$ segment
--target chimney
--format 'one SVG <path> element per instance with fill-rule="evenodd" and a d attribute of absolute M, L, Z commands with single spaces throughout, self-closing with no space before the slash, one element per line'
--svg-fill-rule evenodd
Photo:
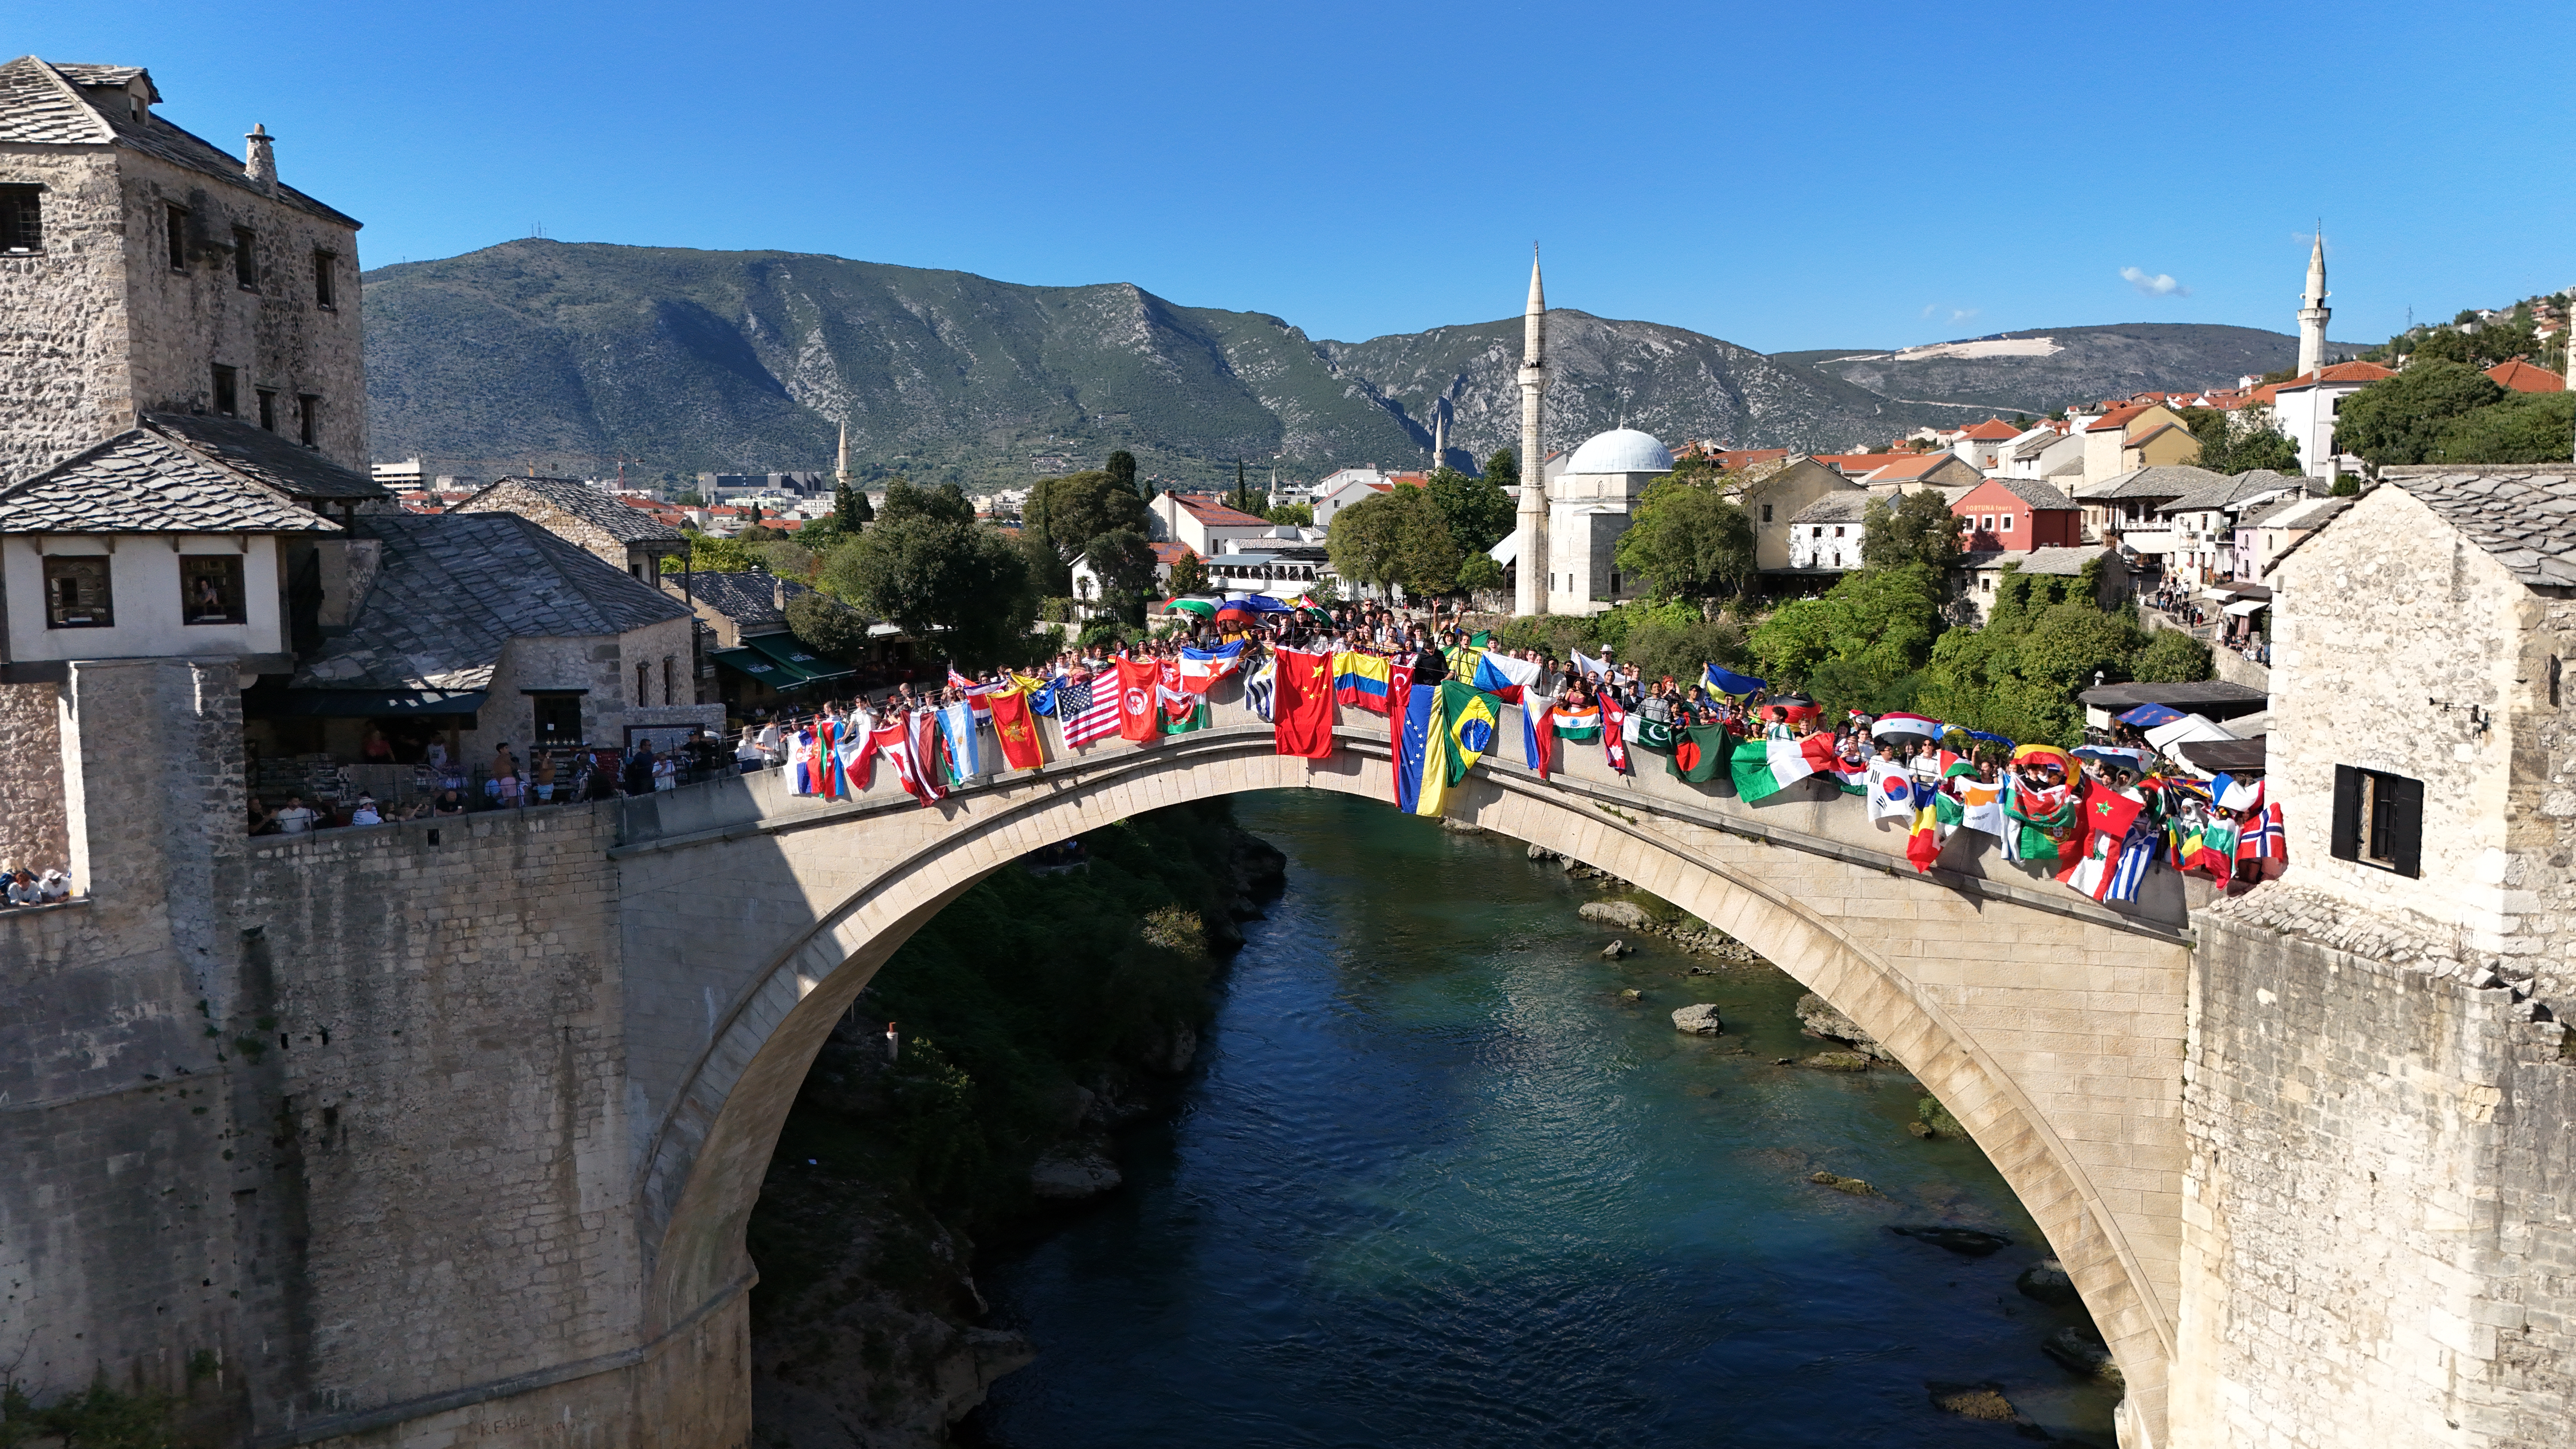
<path fill-rule="evenodd" d="M 785 580 L 779 579 L 773 581 L 773 590 L 774 606 L 783 614 L 788 602 L 788 595 L 785 586 Z"/>
<path fill-rule="evenodd" d="M 255 124 L 252 132 L 246 134 L 246 154 L 244 173 L 254 185 L 265 191 L 273 191 L 278 181 L 272 139 L 261 124 Z"/>

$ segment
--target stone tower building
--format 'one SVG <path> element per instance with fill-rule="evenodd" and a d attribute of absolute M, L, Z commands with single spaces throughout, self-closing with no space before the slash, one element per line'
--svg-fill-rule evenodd
<path fill-rule="evenodd" d="M 2313 373 L 2322 368 L 2330 309 L 2324 304 L 2327 295 L 2321 228 L 2315 239 L 2309 264 L 2302 308 L 2299 312 L 2300 342 L 2297 367 L 2300 374 Z"/>
<path fill-rule="evenodd" d="M 1545 306 L 1539 263 L 1535 251 L 1525 314 L 1525 352 L 1519 375 L 1522 403 L 1515 614 L 1526 616 L 1546 612 L 1550 558 L 1547 535 L 1549 512 L 1542 445 L 1543 397 L 1547 379 L 1544 358 Z"/>
<path fill-rule="evenodd" d="M 28 55 L 0 66 L 0 301 L 0 484 L 25 478 L 154 414 L 237 416 L 363 474 L 367 466 L 355 220 L 278 181 L 272 138 L 256 127 L 241 160 L 153 113 L 161 97 L 141 67 L 52 63 Z"/>

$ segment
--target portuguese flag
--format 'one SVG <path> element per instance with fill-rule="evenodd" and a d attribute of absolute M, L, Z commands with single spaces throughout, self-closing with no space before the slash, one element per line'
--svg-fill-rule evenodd
<path fill-rule="evenodd" d="M 1764 799 L 1789 785 L 1832 766 L 1834 755 L 1832 736 L 1812 734 L 1799 739 L 1746 741 L 1734 749 L 1730 765 L 1738 796 L 1749 804 Z"/>
<path fill-rule="evenodd" d="M 1690 783 L 1706 783 L 1730 762 L 1730 737 L 1723 725 L 1701 725 L 1675 728 L 1673 748 L 1667 763 L 1669 773 Z"/>

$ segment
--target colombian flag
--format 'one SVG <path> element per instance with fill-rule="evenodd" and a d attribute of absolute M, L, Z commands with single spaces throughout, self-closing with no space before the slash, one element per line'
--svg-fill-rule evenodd
<path fill-rule="evenodd" d="M 1394 767 L 1398 808 L 1410 814 L 1441 815 L 1447 787 L 1446 756 L 1447 726 L 1443 709 L 1443 691 L 1435 685 L 1412 686 L 1396 747 Z"/>
<path fill-rule="evenodd" d="M 1388 713 L 1391 662 L 1383 656 L 1353 652 L 1344 652 L 1333 655 L 1333 692 L 1336 702 L 1345 707 L 1354 707 L 1381 714 Z"/>

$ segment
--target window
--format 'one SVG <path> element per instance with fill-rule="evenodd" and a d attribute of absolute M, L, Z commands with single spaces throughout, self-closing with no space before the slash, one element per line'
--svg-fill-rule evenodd
<path fill-rule="evenodd" d="M 274 389 L 255 389 L 259 425 L 264 429 L 272 432 L 276 431 L 276 393 Z"/>
<path fill-rule="evenodd" d="M 2004 533 L 2014 532 L 2015 516 L 2008 514 L 2000 517 L 2000 531 Z"/>
<path fill-rule="evenodd" d="M 237 374 L 235 368 L 216 363 L 212 368 L 213 407 L 217 413 L 226 416 L 236 416 L 238 411 L 237 394 Z"/>
<path fill-rule="evenodd" d="M 187 625 L 245 623 L 243 557 L 237 554 L 190 554 L 181 556 L 182 618 Z"/>
<path fill-rule="evenodd" d="M 1821 539 L 1824 535 L 1822 526 L 1811 526 L 1811 538 Z"/>
<path fill-rule="evenodd" d="M 241 289 L 256 291 L 260 284 L 255 234 L 251 229 L 238 227 L 233 230 L 235 257 L 236 282 Z"/>
<path fill-rule="evenodd" d="M 666 656 L 662 663 L 662 681 L 664 704 L 668 706 L 676 704 L 676 660 L 674 656 Z"/>
<path fill-rule="evenodd" d="M 114 626 L 110 580 L 110 557 L 103 555 L 51 555 L 44 557 L 44 580 L 49 628 L 110 627 Z"/>
<path fill-rule="evenodd" d="M 12 253 L 34 253 L 42 250 L 41 200 L 42 187 L 34 185 L 0 185 L 0 249 Z"/>
<path fill-rule="evenodd" d="M 184 207 L 168 204 L 165 208 L 165 236 L 169 265 L 172 270 L 184 273 L 187 269 L 187 221 L 189 213 Z"/>
<path fill-rule="evenodd" d="M 1833 536 L 1838 539 L 1845 537 L 1845 527 L 1840 525 L 1834 527 Z"/>
<path fill-rule="evenodd" d="M 325 309 L 336 308 L 335 277 L 336 253 L 318 249 L 312 253 L 315 300 L 317 305 Z"/>
<path fill-rule="evenodd" d="M 300 441 L 308 447 L 318 447 L 318 412 L 321 399 L 315 395 L 305 394 L 298 397 L 298 425 Z"/>
<path fill-rule="evenodd" d="M 582 694 L 575 692 L 547 692 L 532 694 L 534 722 L 534 745 L 538 748 L 569 747 L 583 741 L 582 711 Z"/>
<path fill-rule="evenodd" d="M 1761 506 L 1761 522 L 1768 524 L 1773 522 L 1773 504 L 1766 503 Z"/>
<path fill-rule="evenodd" d="M 1981 514 L 1979 522 L 1980 531 L 1993 532 L 1995 525 L 1994 516 Z"/>
<path fill-rule="evenodd" d="M 636 666 L 636 681 L 634 702 L 637 707 L 649 706 L 650 665 L 640 661 Z"/>
<path fill-rule="evenodd" d="M 2335 857 L 2410 877 L 2419 877 L 2424 785 L 2418 780 L 2338 764 L 2336 768 L 2330 852 Z"/>

